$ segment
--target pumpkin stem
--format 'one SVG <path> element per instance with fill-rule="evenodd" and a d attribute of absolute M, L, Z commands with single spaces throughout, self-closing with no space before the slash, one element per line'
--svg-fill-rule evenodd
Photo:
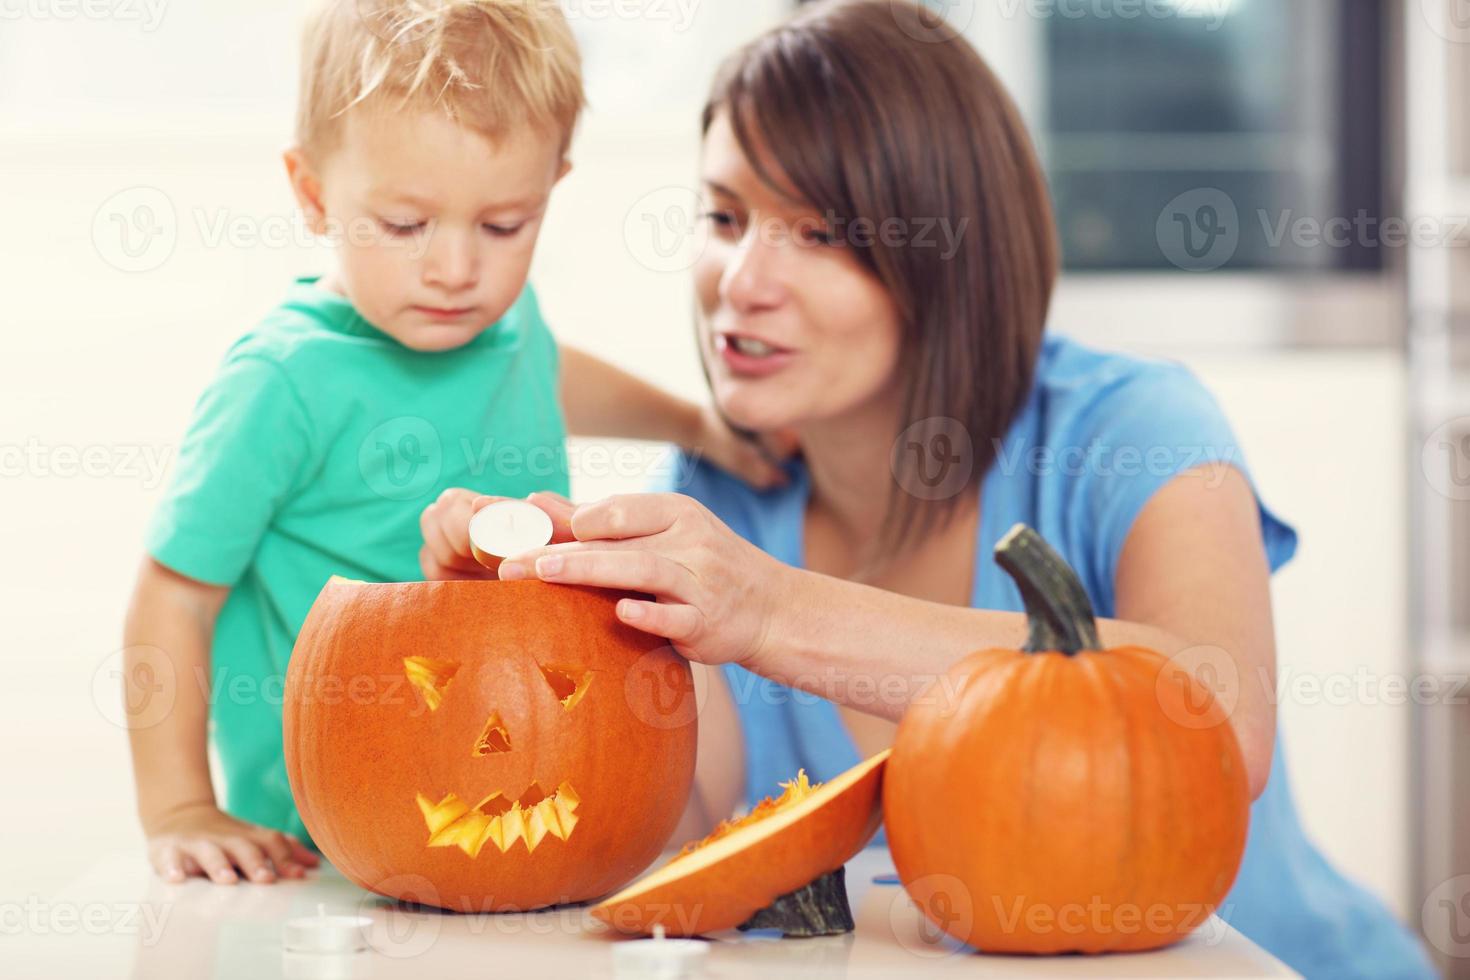
<path fill-rule="evenodd" d="M 742 931 L 757 929 L 780 929 L 784 937 L 808 937 L 834 935 L 852 932 L 855 926 L 845 887 L 845 866 L 820 876 L 807 885 L 779 897 L 770 905 L 758 911 L 736 928 Z"/>
<path fill-rule="evenodd" d="M 995 548 L 995 561 L 1014 581 L 1023 598 L 1029 625 L 1029 636 L 1023 650 L 1029 653 L 1056 651 L 1070 656 L 1085 650 L 1099 650 L 1101 646 L 1092 605 L 1078 576 L 1060 555 L 1033 529 L 1023 524 L 1016 524 Z"/>

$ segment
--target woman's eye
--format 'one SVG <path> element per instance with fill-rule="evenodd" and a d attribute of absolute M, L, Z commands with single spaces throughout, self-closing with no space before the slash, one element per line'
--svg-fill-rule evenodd
<path fill-rule="evenodd" d="M 716 230 L 721 233 L 733 232 L 738 230 L 738 221 L 734 213 L 729 211 L 712 211 L 701 215 L 704 219 L 712 223 Z"/>
<path fill-rule="evenodd" d="M 511 237 L 517 234 L 525 227 L 525 223 L 509 226 L 490 224 L 483 224 L 484 230 L 496 237 Z"/>
<path fill-rule="evenodd" d="M 805 239 L 811 244 L 823 246 L 835 246 L 840 243 L 838 237 L 830 231 L 824 228 L 807 228 L 804 234 Z"/>
<path fill-rule="evenodd" d="M 416 234 L 424 229 L 427 223 L 422 221 L 416 222 L 397 222 L 386 219 L 380 219 L 382 226 L 387 233 L 394 236 L 406 236 Z"/>

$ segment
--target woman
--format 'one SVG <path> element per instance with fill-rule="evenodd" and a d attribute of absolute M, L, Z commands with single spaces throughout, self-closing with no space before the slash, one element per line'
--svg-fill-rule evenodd
<path fill-rule="evenodd" d="M 1306 975 L 1414 976 L 1430 972 L 1416 944 L 1375 900 L 1337 875 L 1302 836 L 1275 741 L 1274 657 L 1268 575 L 1293 555 L 1296 534 L 1261 504 L 1227 423 L 1210 397 L 1184 368 L 1093 351 L 1043 330 L 1059 261 L 1044 178 L 1013 103 L 964 39 L 939 35 L 918 6 L 882 0 L 816 6 L 737 53 L 721 71 L 704 114 L 703 180 L 710 202 L 710 242 L 694 270 L 703 354 L 716 405 L 736 425 L 757 434 L 794 433 L 799 447 L 787 487 L 761 493 L 702 463 L 682 492 L 620 497 L 577 508 L 542 499 L 578 539 L 503 564 L 499 575 L 636 590 L 657 598 L 619 601 L 620 619 L 671 641 L 706 676 L 692 833 L 802 768 L 824 780 L 891 743 L 895 722 L 921 686 L 975 648 L 1020 646 L 1025 636 L 1019 594 L 988 560 L 995 542 L 1018 520 L 1036 527 L 1081 574 L 1099 614 L 1104 645 L 1138 644 L 1211 665 L 1224 678 L 1255 801 L 1245 863 L 1221 913 L 1245 934 Z M 424 571 L 432 578 L 473 574 L 466 530 L 475 495 L 452 490 L 424 514 Z"/>

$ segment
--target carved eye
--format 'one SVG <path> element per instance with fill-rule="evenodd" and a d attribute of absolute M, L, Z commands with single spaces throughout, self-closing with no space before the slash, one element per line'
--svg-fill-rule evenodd
<path fill-rule="evenodd" d="M 419 691 L 430 711 L 437 710 L 442 703 L 448 688 L 460 667 L 458 663 L 417 656 L 404 659 L 405 674 L 411 685 Z M 586 693 L 593 677 L 593 672 L 561 667 L 539 666 L 540 671 L 547 685 L 566 710 L 570 711 Z M 487 723 L 483 737 L 495 727 L 504 732 L 504 726 L 498 721 L 498 715 L 493 715 Z"/>
<path fill-rule="evenodd" d="M 578 671 L 567 668 L 541 666 L 540 669 L 548 685 L 566 710 L 570 711 L 585 694 L 593 677 L 593 671 Z"/>
<path fill-rule="evenodd" d="M 455 662 L 441 661 L 425 657 L 409 657 L 404 659 L 405 673 L 410 684 L 419 691 L 431 712 L 437 710 L 441 704 L 448 687 L 461 665 Z"/>

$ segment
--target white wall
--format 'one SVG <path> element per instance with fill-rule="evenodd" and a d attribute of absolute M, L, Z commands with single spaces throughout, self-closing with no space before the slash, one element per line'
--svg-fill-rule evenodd
<path fill-rule="evenodd" d="M 1279 715 L 1295 792 L 1306 829 L 1337 865 L 1387 898 L 1401 916 L 1417 915 L 1419 902 L 1409 898 L 1409 710 L 1392 686 L 1410 672 L 1405 620 L 1407 523 L 1403 367 L 1396 353 L 1320 352 L 1248 356 L 1202 356 L 1189 359 L 1225 405 L 1268 505 L 1298 529 L 1302 541 L 1296 558 L 1276 577 L 1273 595 L 1277 614 Z"/>
<path fill-rule="evenodd" d="M 8 295 L 0 373 L 0 444 L 38 453 L 24 476 L 5 476 L 0 579 L 7 684 L 0 685 L 0 727 L 11 745 L 9 805 L 0 809 L 0 839 L 64 841 L 66 846 L 0 848 L 0 883 L 53 881 L 79 871 L 100 851 L 137 845 L 132 817 L 116 804 L 132 793 L 123 733 L 108 721 L 113 683 L 106 674 L 157 481 L 124 452 L 171 453 L 195 396 L 229 341 L 276 301 L 290 276 L 323 269 L 328 255 L 310 244 L 209 243 L 208 229 L 223 217 L 266 231 L 288 221 L 292 210 L 276 157 L 289 133 L 294 3 L 171 5 L 153 33 L 132 25 L 41 22 L 0 25 L 0 211 L 7 219 L 0 264 Z M 1396 357 L 1380 354 L 1214 355 L 1191 359 L 1227 405 L 1270 502 L 1303 532 L 1302 554 L 1277 581 L 1283 671 L 1402 670 L 1404 504 L 1400 485 L 1402 376 Z M 682 272 L 656 270 L 640 215 L 678 207 L 694 173 L 695 107 L 718 55 L 775 14 L 776 0 L 757 5 L 707 4 L 690 30 L 671 40 L 693 52 L 640 86 L 627 79 L 659 56 L 633 44 L 589 53 L 595 107 L 575 151 L 576 168 L 556 196 L 535 270 L 544 306 L 561 335 L 690 395 L 702 394 L 688 326 L 689 288 Z M 1402 710 L 1287 702 L 1281 712 L 1304 818 L 1333 859 L 1405 907 L 1405 718 Z M 156 269 L 121 272 L 115 228 L 93 237 L 94 218 L 113 195 L 142 185 L 177 216 L 175 249 Z M 96 447 L 113 462 L 98 475 L 55 475 L 68 450 Z M 583 473 L 575 483 L 582 497 L 639 485 L 637 475 L 590 478 Z M 1089 314 L 1070 283 L 1058 307 L 1063 328 Z M 580 32 L 628 39 L 638 25 L 583 23 Z"/>

